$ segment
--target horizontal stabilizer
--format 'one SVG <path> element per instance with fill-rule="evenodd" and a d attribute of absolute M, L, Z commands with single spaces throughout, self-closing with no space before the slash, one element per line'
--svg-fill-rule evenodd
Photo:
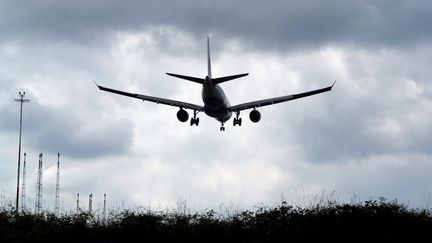
<path fill-rule="evenodd" d="M 213 83 L 216 84 L 222 83 L 230 80 L 236 79 L 242 77 L 246 76 L 250 73 L 245 73 L 236 75 L 228 76 L 217 78 L 212 79 Z"/>
<path fill-rule="evenodd" d="M 166 73 L 167 75 L 182 79 L 183 79 L 194 82 L 201 84 L 205 83 L 203 82 L 205 81 L 201 78 L 193 77 L 182 75 L 170 73 Z"/>

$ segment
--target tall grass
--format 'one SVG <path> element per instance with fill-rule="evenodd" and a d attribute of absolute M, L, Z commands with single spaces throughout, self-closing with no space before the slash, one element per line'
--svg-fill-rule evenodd
<path fill-rule="evenodd" d="M 87 212 L 77 213 L 67 213 L 57 216 L 52 213 L 33 214 L 28 212 L 18 213 L 9 205 L 1 205 L 0 212 L 0 242 L 129 242 L 133 241 L 144 242 L 316 242 L 326 240 L 334 242 L 423 242 L 430 237 L 432 230 L 432 212 L 428 209 L 409 209 L 404 205 L 397 202 L 382 199 L 346 204 L 339 204 L 335 201 L 315 203 L 307 207 L 291 206 L 284 202 L 274 207 L 260 207 L 253 211 L 248 210 L 235 212 L 227 217 L 210 210 L 199 213 L 129 210 L 111 211 L 106 220 Z"/>

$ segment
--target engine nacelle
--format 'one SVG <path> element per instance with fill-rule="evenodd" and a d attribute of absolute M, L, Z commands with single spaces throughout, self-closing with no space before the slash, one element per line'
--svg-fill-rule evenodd
<path fill-rule="evenodd" d="M 189 116 L 188 112 L 181 108 L 177 113 L 177 117 L 179 121 L 184 122 L 188 121 L 189 117 Z"/>
<path fill-rule="evenodd" d="M 259 122 L 261 118 L 261 116 L 260 112 L 254 109 L 254 110 L 251 111 L 249 115 L 250 120 L 255 123 Z"/>

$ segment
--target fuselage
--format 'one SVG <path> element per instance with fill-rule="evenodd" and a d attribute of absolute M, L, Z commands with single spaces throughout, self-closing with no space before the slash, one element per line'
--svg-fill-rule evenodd
<path fill-rule="evenodd" d="M 205 77 L 202 92 L 202 97 L 204 104 L 204 112 L 209 116 L 214 118 L 219 121 L 223 123 L 231 118 L 232 114 L 227 108 L 231 106 L 224 92 L 221 87 L 217 84 L 215 85 L 212 81 L 211 77 L 207 76 Z"/>

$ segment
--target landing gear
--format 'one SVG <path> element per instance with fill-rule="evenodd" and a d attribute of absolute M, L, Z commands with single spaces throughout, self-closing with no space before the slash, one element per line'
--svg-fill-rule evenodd
<path fill-rule="evenodd" d="M 221 123 L 220 131 L 225 131 L 224 123 Z"/>
<path fill-rule="evenodd" d="M 240 127 L 242 123 L 242 118 L 239 118 L 240 112 L 241 111 L 237 111 L 236 114 L 236 118 L 233 119 L 233 126 L 239 125 Z"/>
<path fill-rule="evenodd" d="M 191 126 L 195 125 L 198 126 L 199 124 L 199 118 L 191 118 L 190 123 Z"/>
<path fill-rule="evenodd" d="M 196 116 L 198 112 L 195 110 L 194 111 L 194 116 L 191 118 L 190 123 L 191 126 L 195 125 L 198 126 L 199 124 L 199 118 L 196 117 Z"/>

